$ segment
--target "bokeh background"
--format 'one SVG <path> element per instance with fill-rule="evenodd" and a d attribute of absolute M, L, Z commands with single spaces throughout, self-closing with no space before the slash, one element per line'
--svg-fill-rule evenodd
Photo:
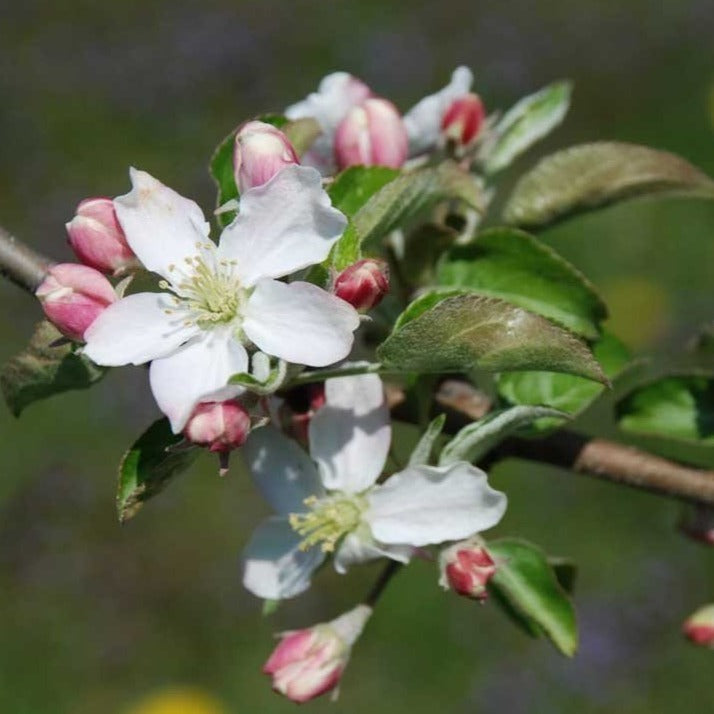
<path fill-rule="evenodd" d="M 714 7 L 710 0 L 578 0 L 471 2 L 212 0 L 4 1 L 0 10 L 0 223 L 56 258 L 70 258 L 62 226 L 84 196 L 125 193 L 129 163 L 145 169 L 209 209 L 215 197 L 205 166 L 216 142 L 248 115 L 279 109 L 308 93 L 328 70 L 349 69 L 404 108 L 445 83 L 453 67 L 462 62 L 475 69 L 477 88 L 490 108 L 504 107 L 560 76 L 576 81 L 573 109 L 564 126 L 516 167 L 523 170 L 545 151 L 598 137 L 636 142 L 676 151 L 714 175 Z M 272 646 L 271 633 L 335 616 L 367 588 L 376 571 L 366 566 L 345 579 L 325 570 L 313 591 L 264 620 L 258 603 L 240 588 L 237 554 L 264 509 L 238 467 L 223 481 L 207 456 L 126 526 L 117 525 L 114 508 L 115 468 L 124 449 L 156 416 L 142 369 L 115 370 L 98 388 L 33 405 L 18 422 L 0 405 L 0 633 L 0 711 L 10 714 L 202 714 L 291 711 L 292 705 L 273 695 L 259 669 Z M 513 461 L 495 468 L 491 480 L 510 495 L 510 510 L 498 532 L 526 536 L 554 554 L 572 556 L 581 564 L 576 599 L 582 635 L 580 654 L 571 662 L 514 629 L 494 606 L 459 601 L 436 588 L 434 565 L 416 562 L 393 582 L 355 653 L 343 684 L 339 711 L 400 714 L 439 711 L 511 714 L 706 711 L 712 706 L 711 676 L 714 654 L 688 646 L 679 635 L 680 622 L 695 606 L 714 597 L 713 554 L 676 534 L 677 504 L 562 472 Z M 589 275 L 611 303 L 613 330 L 635 350 L 677 351 L 701 322 L 714 317 L 714 203 L 680 201 L 632 203 L 563 224 L 544 237 Z M 22 348 L 40 311 L 19 289 L 1 283 L 0 357 L 3 361 Z M 311 704 L 318 713 L 331 706 L 325 701 Z"/>

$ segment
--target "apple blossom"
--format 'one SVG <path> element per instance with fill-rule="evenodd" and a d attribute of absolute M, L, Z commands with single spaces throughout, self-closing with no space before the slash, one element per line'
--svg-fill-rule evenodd
<path fill-rule="evenodd" d="M 253 187 L 263 185 L 287 165 L 300 163 L 294 148 L 285 134 L 274 126 L 260 121 L 252 121 L 243 125 L 236 134 L 233 163 L 236 183 L 241 193 Z"/>
<path fill-rule="evenodd" d="M 479 96 L 473 93 L 469 93 L 454 100 L 443 115 L 441 127 L 442 132 L 446 138 L 462 146 L 467 145 L 477 137 L 485 120 L 485 108 Z"/>
<path fill-rule="evenodd" d="M 103 197 L 82 200 L 77 208 L 75 217 L 65 225 L 71 246 L 80 261 L 87 266 L 108 274 L 115 274 L 137 265 L 137 260 L 127 242 L 122 229 L 117 219 L 112 199 Z"/>
<path fill-rule="evenodd" d="M 683 633 L 693 643 L 701 646 L 714 647 L 714 604 L 708 604 L 695 611 L 683 624 Z"/>
<path fill-rule="evenodd" d="M 336 72 L 324 77 L 320 83 L 317 92 L 311 93 L 307 98 L 288 107 L 285 111 L 285 116 L 291 120 L 309 117 L 315 119 L 320 126 L 322 133 L 302 158 L 302 163 L 319 169 L 324 176 L 334 172 L 335 162 L 333 153 L 334 137 L 338 126 L 352 108 L 360 104 L 373 95 L 372 91 L 364 82 L 345 72 Z"/>
<path fill-rule="evenodd" d="M 368 310 L 378 305 L 389 290 L 389 271 L 387 263 L 383 260 L 371 259 L 363 259 L 344 269 L 337 277 L 334 282 L 333 290 L 336 295 L 352 305 L 358 310 Z"/>
<path fill-rule="evenodd" d="M 117 302 L 117 296 L 112 286 L 103 274 L 88 266 L 71 263 L 54 265 L 48 271 L 46 276 L 35 292 L 36 297 L 40 300 L 45 316 L 67 337 L 76 341 L 82 341 L 87 330 L 110 304 Z"/>
<path fill-rule="evenodd" d="M 386 99 L 370 98 L 350 110 L 337 127 L 334 142 L 335 158 L 340 169 L 355 165 L 371 166 L 376 165 L 398 168 L 402 166 L 408 155 L 408 139 L 402 119 L 396 107 Z"/>
<path fill-rule="evenodd" d="M 473 539 L 469 539 L 447 547 L 441 552 L 439 560 L 441 575 L 439 584 L 446 589 L 451 589 L 463 596 L 482 601 L 489 597 L 485 586 L 497 570 L 497 565 L 484 547 Z"/>
<path fill-rule="evenodd" d="M 235 397 L 243 388 L 226 384 L 232 375 L 248 371 L 249 351 L 255 346 L 264 353 L 298 365 L 325 366 L 345 358 L 349 352 L 360 317 L 350 305 L 314 285 L 299 281 L 288 283 L 275 280 L 324 260 L 346 226 L 345 216 L 332 207 L 317 170 L 291 164 L 265 184 L 248 190 L 241 197 L 239 215 L 223 230 L 218 247 L 208 237 L 209 228 L 198 206 L 142 171 L 131 169 L 133 191 L 114 200 L 118 217 L 130 246 L 146 268 L 162 276 L 161 293 L 145 292 L 124 297 L 106 310 L 87 332 L 85 354 L 101 366 L 150 363 L 150 383 L 156 402 L 170 420 L 174 433 L 180 432 L 199 401 L 219 401 Z"/>
<path fill-rule="evenodd" d="M 409 140 L 409 155 L 413 156 L 424 153 L 435 147 L 439 142 L 441 135 L 444 118 L 454 101 L 467 95 L 470 91 L 473 80 L 472 72 L 466 66 L 460 66 L 452 74 L 450 83 L 439 91 L 422 99 L 404 115 L 404 122 Z"/>
<path fill-rule="evenodd" d="M 274 690 L 295 702 L 302 703 L 328 692 L 336 687 L 348 662 L 352 647 L 359 637 L 372 613 L 372 608 L 361 603 L 353 609 L 328 623 L 323 623 L 301 630 L 282 633 L 280 641 L 263 668 L 263 672 L 271 676 Z"/>
<path fill-rule="evenodd" d="M 349 565 L 381 557 L 408 562 L 415 548 L 460 539 L 497 524 L 506 509 L 506 496 L 490 487 L 485 473 L 463 461 L 443 467 L 409 466 L 380 484 L 375 484 L 385 464 L 391 439 L 389 415 L 380 378 L 373 374 L 329 379 L 325 383 L 326 403 L 312 418 L 309 429 L 310 456 L 271 425 L 252 432 L 242 449 L 258 489 L 278 513 L 259 526 L 244 552 L 244 586 L 260 598 L 279 599 L 296 596 L 309 587 L 311 574 L 331 552 L 337 572 L 344 573 Z"/>

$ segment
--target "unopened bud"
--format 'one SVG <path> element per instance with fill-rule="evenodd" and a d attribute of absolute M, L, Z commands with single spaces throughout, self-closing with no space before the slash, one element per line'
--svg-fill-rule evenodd
<path fill-rule="evenodd" d="M 365 604 L 359 606 L 332 621 L 301 630 L 283 633 L 280 641 L 263 668 L 263 672 L 271 676 L 273 689 L 295 702 L 302 703 L 334 689 L 337 685 L 348 662 L 352 646 L 356 642 L 373 610 Z"/>
<path fill-rule="evenodd" d="M 389 270 L 385 261 L 373 259 L 364 259 L 355 263 L 344 270 L 335 279 L 333 291 L 335 295 L 349 303 L 357 310 L 368 310 L 376 306 L 389 291 Z"/>
<path fill-rule="evenodd" d="M 115 274 L 139 263 L 128 244 L 115 212 L 112 199 L 100 197 L 85 199 L 78 205 L 75 216 L 66 226 L 70 244 L 78 258 L 83 264 L 108 274 Z"/>
<path fill-rule="evenodd" d="M 709 604 L 700 608 L 691 615 L 683 624 L 683 633 L 692 643 L 703 646 L 714 648 L 714 604 Z"/>
<path fill-rule="evenodd" d="M 408 137 L 402 118 L 394 105 L 385 99 L 371 98 L 350 110 L 338 126 L 335 135 L 334 146 L 336 161 L 341 169 L 354 165 L 372 166 L 377 165 L 398 168 L 402 166 L 408 155 Z"/>
<path fill-rule="evenodd" d="M 265 184 L 284 168 L 300 162 L 293 146 L 285 134 L 272 125 L 258 121 L 252 121 L 245 124 L 236 134 L 234 153 L 234 176 L 240 192 Z"/>
<path fill-rule="evenodd" d="M 36 291 L 36 296 L 41 302 L 45 315 L 66 337 L 76 341 L 82 341 L 85 332 L 103 310 L 118 299 L 111 284 L 103 274 L 92 268 L 84 265 L 69 263 L 55 265 L 50 268 L 45 278 Z"/>
<path fill-rule="evenodd" d="M 462 146 L 469 143 L 478 136 L 486 116 L 484 106 L 479 96 L 473 93 L 469 93 L 453 101 L 444 114 L 441 127 L 443 134 L 450 140 Z"/>
<path fill-rule="evenodd" d="M 204 447 L 213 452 L 221 453 L 228 452 L 243 445 L 250 431 L 251 422 L 249 414 L 237 400 L 227 400 L 218 402 L 202 402 L 196 406 L 184 429 L 184 435 L 188 441 Z"/>
<path fill-rule="evenodd" d="M 497 565 L 483 546 L 479 545 L 472 540 L 468 540 L 456 544 L 443 550 L 440 556 L 440 567 L 441 571 L 440 584 L 446 589 L 451 589 L 463 596 L 482 601 L 488 597 L 486 586 L 488 582 L 497 570 Z"/>

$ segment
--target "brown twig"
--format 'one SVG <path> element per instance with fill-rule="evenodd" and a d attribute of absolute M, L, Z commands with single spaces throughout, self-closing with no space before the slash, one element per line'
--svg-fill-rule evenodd
<path fill-rule="evenodd" d="M 44 278 L 52 261 L 41 255 L 17 240 L 6 230 L 0 226 L 0 274 L 8 279 L 23 289 L 33 294 Z"/>

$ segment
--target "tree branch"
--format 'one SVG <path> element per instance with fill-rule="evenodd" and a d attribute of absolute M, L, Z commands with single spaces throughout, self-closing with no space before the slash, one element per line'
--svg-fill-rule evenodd
<path fill-rule="evenodd" d="M 8 279 L 23 289 L 33 294 L 44 278 L 52 261 L 41 255 L 17 240 L 6 230 L 0 226 L 0 274 Z"/>

